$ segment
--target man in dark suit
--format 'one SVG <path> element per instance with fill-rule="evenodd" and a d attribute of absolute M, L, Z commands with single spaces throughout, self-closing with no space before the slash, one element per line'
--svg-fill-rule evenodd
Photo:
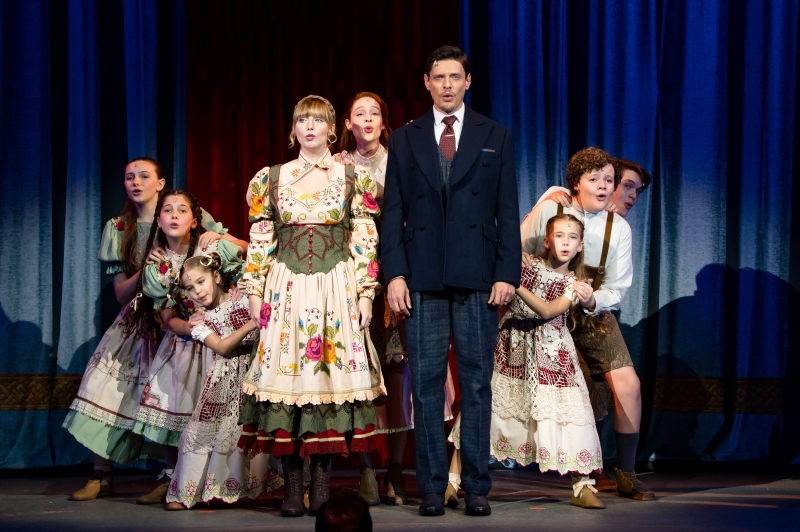
<path fill-rule="evenodd" d="M 486 498 L 492 484 L 488 472 L 494 342 L 497 334 L 497 306 L 510 303 L 520 279 L 521 255 L 517 185 L 511 135 L 506 128 L 464 106 L 463 97 L 471 82 L 468 57 L 458 47 L 442 46 L 429 55 L 424 80 L 435 104 L 426 114 L 393 132 L 389 141 L 381 248 L 389 302 L 393 310 L 409 316 L 406 325 L 407 347 L 412 379 L 418 485 L 423 498 L 419 515 L 443 515 L 443 497 L 449 477 L 443 421 L 444 386 L 451 333 L 458 366 L 459 387 L 462 395 L 460 441 L 462 466 L 461 485 L 466 493 L 466 515 L 489 515 L 491 511 Z"/>

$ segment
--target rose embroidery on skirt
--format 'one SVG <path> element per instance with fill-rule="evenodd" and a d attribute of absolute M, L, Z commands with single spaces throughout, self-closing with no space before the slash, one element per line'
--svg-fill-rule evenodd
<path fill-rule="evenodd" d="M 579 465 L 582 466 L 586 466 L 590 464 L 592 459 L 592 454 L 587 450 L 583 450 L 578 453 L 576 458 Z"/>
<path fill-rule="evenodd" d="M 320 360 L 321 356 L 322 348 L 322 340 L 321 335 L 317 334 L 317 335 L 309 339 L 306 345 L 305 350 L 306 357 L 311 361 L 315 362 Z"/>

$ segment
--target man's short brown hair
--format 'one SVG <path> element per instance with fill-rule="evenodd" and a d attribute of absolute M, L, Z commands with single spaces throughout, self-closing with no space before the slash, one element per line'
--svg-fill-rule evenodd
<path fill-rule="evenodd" d="M 429 77 L 435 62 L 446 60 L 454 60 L 460 62 L 465 72 L 465 76 L 470 74 L 469 60 L 467 56 L 460 48 L 453 46 L 445 45 L 434 50 L 428 57 L 426 61 L 426 73 Z"/>
<path fill-rule="evenodd" d="M 596 147 L 590 147 L 580 150 L 571 156 L 567 165 L 567 172 L 566 179 L 569 190 L 572 195 L 576 194 L 575 188 L 579 183 L 582 176 L 587 173 L 597 170 L 601 170 L 609 164 L 613 164 L 615 173 L 614 182 L 615 189 L 620 180 L 620 172 L 617 166 L 615 158 L 605 151 Z"/>

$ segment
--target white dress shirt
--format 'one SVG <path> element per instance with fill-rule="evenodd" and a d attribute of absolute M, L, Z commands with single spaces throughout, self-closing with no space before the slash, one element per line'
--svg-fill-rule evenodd
<path fill-rule="evenodd" d="M 446 124 L 443 123 L 443 118 L 450 116 L 455 116 L 456 120 L 453 124 L 453 128 L 455 136 L 456 148 L 457 151 L 463 125 L 463 121 L 465 112 L 465 106 L 462 101 L 461 107 L 456 111 L 448 115 L 442 113 L 435 108 L 433 108 L 434 120 L 434 133 L 436 142 L 438 146 L 442 133 L 446 130 Z"/>
<path fill-rule="evenodd" d="M 631 255 L 632 241 L 630 226 L 622 216 L 614 215 L 610 240 L 605 267 L 605 273 L 600 287 L 594 294 L 596 303 L 594 311 L 587 314 L 595 314 L 603 311 L 618 310 L 622 299 L 632 283 L 633 272 Z M 600 262 L 608 213 L 604 211 L 597 213 L 585 212 L 574 198 L 571 206 L 564 208 L 562 212 L 573 215 L 584 223 L 584 262 L 587 266 L 598 267 Z M 557 214 L 558 204 L 551 200 L 538 202 L 524 218 L 521 225 L 521 238 L 523 252 L 531 254 L 540 254 L 544 252 L 544 240 L 547 221 Z"/>

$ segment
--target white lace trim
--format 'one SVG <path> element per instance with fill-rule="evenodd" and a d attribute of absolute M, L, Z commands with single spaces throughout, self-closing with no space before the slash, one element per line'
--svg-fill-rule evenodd
<path fill-rule="evenodd" d="M 140 405 L 136 414 L 136 422 L 140 422 L 146 425 L 162 429 L 179 432 L 184 430 L 189 421 L 190 417 L 173 414 L 153 409 L 144 405 Z"/>
<path fill-rule="evenodd" d="M 70 409 L 85 415 L 90 418 L 116 428 L 130 430 L 133 428 L 135 421 L 105 410 L 88 403 L 77 396 L 70 405 Z"/>
<path fill-rule="evenodd" d="M 345 403 L 357 401 L 372 400 L 386 394 L 385 386 L 382 382 L 369 390 L 354 391 L 343 393 L 318 393 L 295 395 L 289 395 L 279 392 L 272 392 L 258 389 L 256 385 L 246 382 L 243 385 L 244 394 L 255 395 L 258 401 L 265 401 L 273 403 L 281 403 L 300 406 L 307 404 L 312 404 L 316 405 L 333 403 L 340 405 Z"/>
<path fill-rule="evenodd" d="M 216 357 L 206 375 L 203 388 L 192 416 L 181 436 L 180 451 L 201 453 L 214 452 L 226 454 L 235 449 L 241 432 L 238 422 L 241 405 L 241 397 L 242 383 L 247 372 L 249 354 L 231 358 Z"/>

